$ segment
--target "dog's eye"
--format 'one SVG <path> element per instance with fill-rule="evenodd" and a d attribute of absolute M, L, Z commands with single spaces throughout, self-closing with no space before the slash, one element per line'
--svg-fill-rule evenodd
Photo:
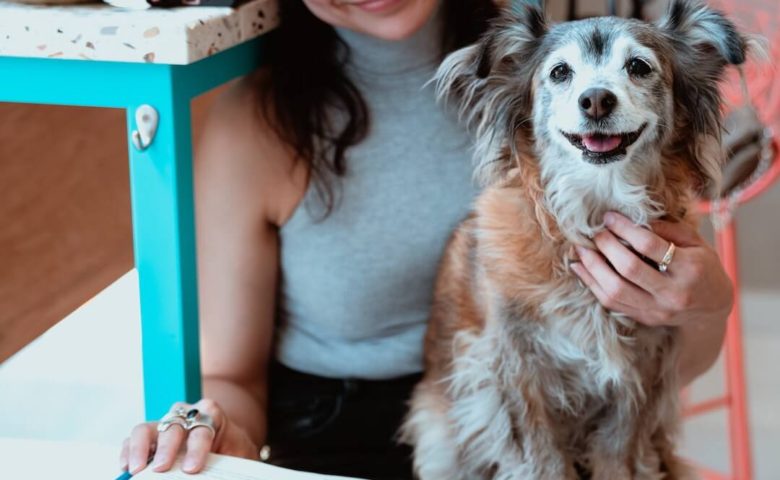
<path fill-rule="evenodd" d="M 568 79 L 571 75 L 571 69 L 566 63 L 562 63 L 555 66 L 550 73 L 550 77 L 554 82 L 559 83 L 564 81 Z"/>
<path fill-rule="evenodd" d="M 652 68 L 648 63 L 641 59 L 637 58 L 633 58 L 628 61 L 626 65 L 626 69 L 629 75 L 640 77 L 644 77 L 648 75 L 652 72 Z"/>

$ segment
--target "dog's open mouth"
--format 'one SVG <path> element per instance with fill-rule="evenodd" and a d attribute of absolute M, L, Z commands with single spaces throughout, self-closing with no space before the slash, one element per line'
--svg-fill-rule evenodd
<path fill-rule="evenodd" d="M 560 131 L 569 141 L 570 143 L 583 152 L 583 158 L 590 163 L 595 164 L 607 164 L 622 159 L 626 153 L 626 149 L 637 140 L 645 128 L 647 124 L 643 124 L 638 130 L 632 132 L 615 134 L 611 133 L 596 132 L 585 134 L 577 134 Z"/>

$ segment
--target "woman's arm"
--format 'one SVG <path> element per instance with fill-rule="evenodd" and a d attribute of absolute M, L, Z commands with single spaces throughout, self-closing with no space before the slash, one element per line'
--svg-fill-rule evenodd
<path fill-rule="evenodd" d="M 685 386 L 707 371 L 714 364 L 718 357 L 725 337 L 728 312 L 705 318 L 693 319 L 680 326 L 681 342 L 681 353 L 679 361 L 679 372 L 681 384 Z"/>
<path fill-rule="evenodd" d="M 727 318 L 733 304 L 732 286 L 713 248 L 690 225 L 660 221 L 652 224 L 652 231 L 633 224 L 627 217 L 612 212 L 604 217 L 608 229 L 593 238 L 599 252 L 582 248 L 578 250 L 581 261 L 572 265 L 572 269 L 594 293 L 602 304 L 611 310 L 625 314 L 646 325 L 658 325 L 679 326 L 683 345 L 679 369 L 682 384 L 687 384 L 710 367 L 716 360 L 724 338 Z M 620 242 L 619 238 L 628 242 L 634 250 L 658 262 L 662 259 L 671 241 L 676 244 L 677 249 L 666 273 L 662 273 L 646 264 L 634 253 Z"/>
<path fill-rule="evenodd" d="M 240 81 L 219 98 L 207 124 L 196 161 L 195 173 L 198 263 L 201 323 L 201 356 L 204 396 L 217 402 L 233 422 L 243 427 L 257 447 L 265 442 L 267 397 L 266 378 L 271 351 L 279 261 L 278 228 L 292 212 L 305 191 L 305 174 L 293 164 L 292 158 L 257 111 L 253 93 L 244 81 Z"/>

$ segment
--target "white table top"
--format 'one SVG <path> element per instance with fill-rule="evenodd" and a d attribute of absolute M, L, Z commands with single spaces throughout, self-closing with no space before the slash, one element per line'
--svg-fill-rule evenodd
<path fill-rule="evenodd" d="M 278 22 L 277 0 L 251 0 L 235 9 L 227 7 L 190 7 L 166 9 L 127 10 L 104 4 L 61 6 L 26 5 L 0 0 L 0 56 L 4 56 L 174 64 L 189 64 L 260 35 L 276 26 Z"/>
<path fill-rule="evenodd" d="M 0 438 L 0 477 L 17 480 L 42 480 L 53 479 L 108 480 L 115 479 L 121 472 L 118 463 L 118 452 L 117 445 L 106 445 L 100 444 L 5 438 Z"/>

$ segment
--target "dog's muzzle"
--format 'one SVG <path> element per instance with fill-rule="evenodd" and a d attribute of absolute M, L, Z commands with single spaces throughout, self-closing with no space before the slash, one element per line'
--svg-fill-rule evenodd
<path fill-rule="evenodd" d="M 569 133 L 561 131 L 562 135 L 574 146 L 583 152 L 583 159 L 589 163 L 599 165 L 608 164 L 620 160 L 625 156 L 627 148 L 637 141 L 646 127 L 646 122 L 637 131 L 622 133 L 612 133 L 596 132 L 584 134 Z"/>

